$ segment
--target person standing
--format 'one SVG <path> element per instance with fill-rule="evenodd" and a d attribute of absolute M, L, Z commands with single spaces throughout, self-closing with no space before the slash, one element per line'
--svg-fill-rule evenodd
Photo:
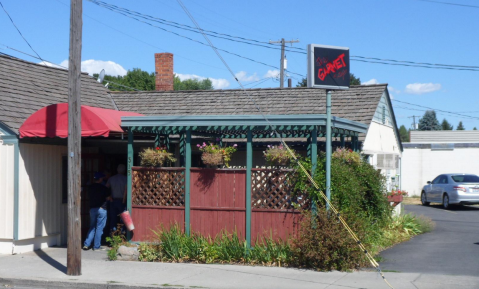
<path fill-rule="evenodd" d="M 126 189 L 127 183 L 127 177 L 125 176 L 126 170 L 126 165 L 120 164 L 117 168 L 117 174 L 109 178 L 107 182 L 106 187 L 111 189 L 111 198 L 109 216 L 110 230 L 111 232 L 116 231 L 116 227 L 119 222 L 118 215 L 122 213 L 125 209 L 124 193 Z"/>
<path fill-rule="evenodd" d="M 93 242 L 93 250 L 101 250 L 101 239 L 106 222 L 107 218 L 106 202 L 110 195 L 109 190 L 102 183 L 104 176 L 104 174 L 100 172 L 96 172 L 94 175 L 94 183 L 91 185 L 89 187 L 90 215 L 90 226 L 88 234 L 83 247 L 84 250 L 88 250 Z"/>

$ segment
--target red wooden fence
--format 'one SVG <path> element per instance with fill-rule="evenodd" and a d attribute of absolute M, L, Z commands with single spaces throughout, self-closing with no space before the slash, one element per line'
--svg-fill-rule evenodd
<path fill-rule="evenodd" d="M 202 235 L 214 237 L 223 230 L 230 232 L 236 231 L 241 238 L 245 239 L 246 221 L 246 169 L 213 169 L 191 168 L 190 181 L 190 217 L 191 231 L 201 233 Z M 132 214 L 135 225 L 133 241 L 150 241 L 153 236 L 151 230 L 163 226 L 168 227 L 172 224 L 177 223 L 184 229 L 185 220 L 184 195 L 184 168 L 149 168 L 133 167 L 132 198 L 133 209 Z M 293 209 L 292 202 L 305 206 L 305 199 L 291 197 L 292 186 L 291 179 L 292 170 L 252 169 L 252 211 L 251 230 L 252 242 L 263 236 L 286 240 L 290 236 L 296 233 L 299 227 L 300 216 L 299 212 Z"/>

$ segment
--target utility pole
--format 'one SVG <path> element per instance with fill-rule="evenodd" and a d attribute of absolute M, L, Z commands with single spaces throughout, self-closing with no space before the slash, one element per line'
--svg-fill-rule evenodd
<path fill-rule="evenodd" d="M 418 117 L 422 117 L 420 116 L 416 116 L 414 115 L 407 118 L 413 118 L 413 130 L 414 130 L 418 129 L 416 127 L 416 119 L 415 121 L 416 117 L 420 118 Z"/>
<path fill-rule="evenodd" d="M 269 41 L 270 44 L 275 44 L 280 43 L 281 45 L 281 53 L 280 72 L 280 88 L 284 88 L 284 72 L 286 68 L 285 67 L 285 44 L 288 43 L 299 43 L 299 40 L 297 40 L 285 41 L 283 37 L 280 41 Z"/>
<path fill-rule="evenodd" d="M 69 128 L 68 139 L 68 215 L 67 238 L 67 275 L 73 276 L 77 276 L 81 275 L 81 220 L 80 216 L 81 200 L 81 164 L 80 166 L 81 158 L 81 60 L 82 38 L 82 0 L 71 0 L 70 29 L 69 58 L 68 83 L 69 90 L 68 103 L 68 124 Z"/>

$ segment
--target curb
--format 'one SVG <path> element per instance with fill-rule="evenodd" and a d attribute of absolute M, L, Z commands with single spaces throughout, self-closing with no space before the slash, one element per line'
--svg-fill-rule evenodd
<path fill-rule="evenodd" d="M 138 285 L 119 283 L 105 283 L 101 282 L 97 283 L 93 282 L 81 282 L 54 280 L 26 279 L 8 278 L 4 278 L 0 277 L 0 287 L 4 288 L 27 287 L 31 287 L 37 289 L 54 289 L 67 288 L 90 289 L 145 289 L 149 288 L 166 289 L 188 289 L 188 287 L 181 287 L 181 285 L 173 285 L 169 286 L 161 285 Z"/>

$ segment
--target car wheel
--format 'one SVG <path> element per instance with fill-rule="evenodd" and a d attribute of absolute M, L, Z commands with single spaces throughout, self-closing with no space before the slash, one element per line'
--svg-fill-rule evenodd
<path fill-rule="evenodd" d="M 443 197 L 443 208 L 446 209 L 450 209 L 451 206 L 449 202 L 449 198 L 447 194 L 444 194 Z"/>
<path fill-rule="evenodd" d="M 425 194 L 424 190 L 421 194 L 421 202 L 423 206 L 427 206 L 431 203 L 429 202 L 427 202 L 426 192 Z"/>

